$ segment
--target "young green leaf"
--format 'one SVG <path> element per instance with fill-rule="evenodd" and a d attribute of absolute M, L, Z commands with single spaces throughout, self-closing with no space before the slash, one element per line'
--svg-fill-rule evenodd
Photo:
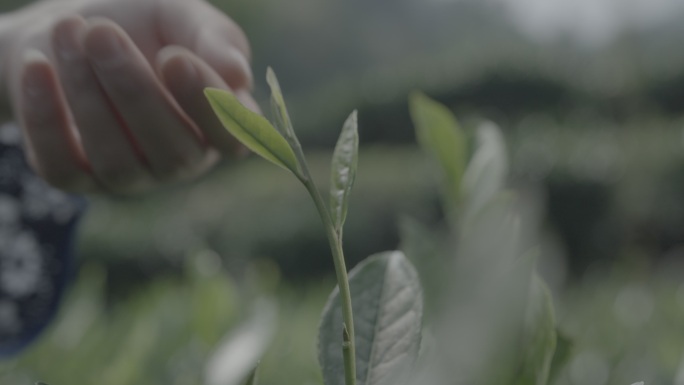
<path fill-rule="evenodd" d="M 401 252 L 393 251 L 374 255 L 362 262 L 350 272 L 350 282 L 354 314 L 356 351 L 357 385 L 397 384 L 402 376 L 413 367 L 419 353 L 423 307 L 422 292 L 417 273 L 406 257 Z M 325 385 L 345 385 L 345 370 L 343 360 L 343 330 L 342 313 L 338 289 L 336 288 L 331 295 L 324 310 L 319 332 L 319 361 L 322 367 Z"/>
<path fill-rule="evenodd" d="M 249 317 L 221 343 L 210 359 L 205 370 L 206 384 L 211 385 L 237 385 L 241 384 L 252 375 L 257 364 L 270 344 L 275 333 L 277 312 L 274 303 L 262 299 L 255 304 Z"/>
<path fill-rule="evenodd" d="M 477 128 L 477 148 L 463 176 L 463 194 L 466 201 L 466 217 L 474 214 L 488 204 L 494 197 L 498 195 L 504 186 L 508 175 L 508 166 L 506 146 L 502 135 L 498 127 L 492 123 L 486 123 Z"/>
<path fill-rule="evenodd" d="M 332 160 L 330 200 L 330 210 L 333 223 L 338 233 L 340 232 L 346 219 L 349 196 L 356 176 L 358 157 L 358 145 L 359 141 L 358 132 L 357 113 L 355 110 L 348 118 L 345 123 L 335 148 Z"/>
<path fill-rule="evenodd" d="M 524 326 L 522 342 L 523 361 L 520 373 L 515 383 L 519 385 L 547 385 L 552 361 L 556 350 L 557 338 L 553 306 L 550 292 L 546 284 L 538 275 L 534 274 L 531 281 L 527 307 L 527 312 Z"/>
<path fill-rule="evenodd" d="M 411 116 L 416 130 L 416 135 L 419 143 L 424 150 L 433 156 L 440 165 L 443 171 L 449 201 L 456 201 L 460 199 L 462 178 L 467 161 L 467 145 L 465 136 L 454 116 L 445 106 L 433 100 L 421 93 L 416 93 L 411 95 L 409 103 Z"/>
<path fill-rule="evenodd" d="M 214 111 L 226 129 L 243 144 L 251 150 L 266 159 L 292 172 L 296 175 L 300 175 L 298 162 L 292 148 L 279 132 L 262 116 L 253 112 L 242 105 L 232 93 L 223 90 L 208 88 L 204 91 Z"/>
<path fill-rule="evenodd" d="M 271 104 L 273 111 L 274 118 L 276 119 L 276 127 L 291 145 L 297 141 L 291 121 L 285 103 L 279 83 L 275 74 L 271 67 L 268 67 L 266 79 L 271 91 Z"/>

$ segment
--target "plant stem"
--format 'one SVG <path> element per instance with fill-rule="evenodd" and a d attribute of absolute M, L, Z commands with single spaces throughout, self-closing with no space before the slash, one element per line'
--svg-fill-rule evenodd
<path fill-rule="evenodd" d="M 346 385 L 355 385 L 356 374 L 355 357 L 355 338 L 351 295 L 347 271 L 340 237 L 335 228 L 327 208 L 318 190 L 310 178 L 302 180 L 306 188 L 313 200 L 326 230 L 326 234 L 329 242 L 335 267 L 340 296 L 342 304 L 342 310 L 344 327 L 348 335 L 348 346 L 343 348 L 344 354 L 343 353 L 345 369 Z"/>
<path fill-rule="evenodd" d="M 343 324 L 343 345 L 342 343 L 344 362 L 354 362 L 354 352 L 346 324 Z M 355 381 L 355 365 L 349 366 L 345 365 L 345 378 L 346 384 L 353 384 Z"/>

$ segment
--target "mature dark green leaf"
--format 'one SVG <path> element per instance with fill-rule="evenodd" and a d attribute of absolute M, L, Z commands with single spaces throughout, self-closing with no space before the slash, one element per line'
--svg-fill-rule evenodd
<path fill-rule="evenodd" d="M 253 112 L 242 105 L 232 93 L 223 90 L 207 88 L 204 92 L 214 111 L 226 129 L 243 144 L 255 153 L 272 162 L 299 175 L 298 161 L 291 147 L 279 132 L 262 116 Z"/>
<path fill-rule="evenodd" d="M 437 160 L 444 172 L 446 187 L 450 200 L 454 201 L 460 199 L 462 178 L 467 161 L 467 145 L 465 136 L 454 116 L 446 107 L 421 93 L 414 93 L 410 98 L 410 110 L 418 141 L 422 148 Z"/>
<path fill-rule="evenodd" d="M 557 343 L 557 338 L 553 306 L 550 292 L 546 284 L 538 275 L 534 274 L 531 281 L 522 340 L 523 361 L 519 376 L 514 383 L 518 385 L 547 385 L 549 377 L 550 370 Z"/>
<path fill-rule="evenodd" d="M 277 314 L 275 305 L 271 302 L 266 300 L 262 300 L 255 303 L 250 316 L 221 343 L 208 362 L 205 373 L 207 385 L 236 385 L 241 384 L 253 374 L 254 369 L 270 344 L 276 329 L 276 318 Z"/>
<path fill-rule="evenodd" d="M 296 137 L 294 131 L 279 83 L 274 71 L 268 66 L 266 78 L 271 91 L 271 105 L 274 117 L 276 121 L 276 127 L 290 144 L 293 145 L 296 141 Z"/>
<path fill-rule="evenodd" d="M 402 252 L 394 251 L 374 255 L 363 261 L 350 272 L 350 282 L 354 313 L 356 354 L 357 385 L 400 384 L 399 378 L 412 368 L 418 356 L 420 344 L 423 304 L 421 287 L 416 271 Z M 319 334 L 319 361 L 322 367 L 325 385 L 343 385 L 345 381 L 342 338 L 343 332 L 342 313 L 338 289 L 335 289 L 329 299 L 323 313 Z"/>
<path fill-rule="evenodd" d="M 508 172 L 508 165 L 506 147 L 503 137 L 498 127 L 492 123 L 485 123 L 477 129 L 477 147 L 473 156 L 470 161 L 463 177 L 463 193 L 466 200 L 466 215 L 473 215 L 500 193 L 505 184 Z"/>
<path fill-rule="evenodd" d="M 358 133 L 357 112 L 353 111 L 346 121 L 344 125 L 333 154 L 331 169 L 330 210 L 333 223 L 337 231 L 340 233 L 346 218 L 349 198 L 356 175 L 358 158 L 358 146 L 359 140 Z"/>

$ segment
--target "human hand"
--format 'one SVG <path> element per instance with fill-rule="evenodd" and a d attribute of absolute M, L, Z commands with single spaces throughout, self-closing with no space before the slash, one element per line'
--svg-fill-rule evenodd
<path fill-rule="evenodd" d="M 189 179 L 202 173 L 222 155 L 235 155 L 243 151 L 237 142 L 225 131 L 212 112 L 203 94 L 204 87 L 230 88 L 247 107 L 257 108 L 249 93 L 252 80 L 249 65 L 249 45 L 240 28 L 230 19 L 202 0 L 48 0 L 4 18 L 11 28 L 0 29 L 0 41 L 6 61 L 1 65 L 7 98 L 24 133 L 28 159 L 35 171 L 52 185 L 68 191 L 89 193 L 98 192 L 128 193 L 144 191 L 166 182 Z"/>

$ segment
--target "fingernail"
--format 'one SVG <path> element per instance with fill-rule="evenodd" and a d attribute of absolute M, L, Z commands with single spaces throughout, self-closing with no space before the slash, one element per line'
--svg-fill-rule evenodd
<path fill-rule="evenodd" d="M 80 56 L 80 51 L 78 46 L 77 31 L 78 26 L 70 25 L 65 23 L 57 27 L 55 30 L 54 48 L 57 55 L 62 61 L 72 61 Z"/>
<path fill-rule="evenodd" d="M 166 47 L 159 55 L 159 61 L 161 64 L 167 81 L 176 80 L 180 79 L 187 82 L 187 85 L 193 85 L 198 77 L 197 69 L 185 52 L 180 49 L 173 47 Z"/>
<path fill-rule="evenodd" d="M 22 82 L 22 87 L 26 95 L 31 98 L 39 98 L 47 93 L 47 87 L 46 85 L 49 80 L 45 71 L 43 71 L 36 67 L 36 64 L 40 64 L 48 62 L 47 57 L 41 52 L 34 49 L 30 49 L 24 53 L 23 61 L 24 65 L 24 72 Z"/>
<path fill-rule="evenodd" d="M 104 65 L 116 63 L 121 57 L 124 49 L 122 40 L 115 29 L 109 26 L 96 26 L 87 34 L 85 42 L 86 54 L 97 64 Z"/>

